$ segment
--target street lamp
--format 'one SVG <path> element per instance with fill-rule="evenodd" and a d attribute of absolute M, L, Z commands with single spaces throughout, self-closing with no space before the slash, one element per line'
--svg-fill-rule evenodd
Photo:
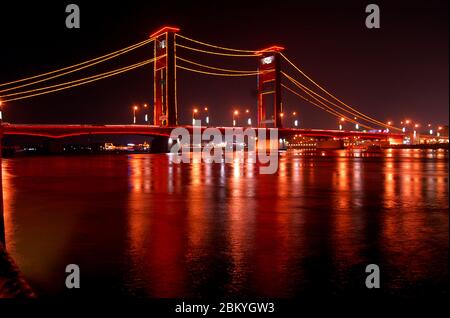
<path fill-rule="evenodd" d="M 406 120 L 401 122 L 402 125 L 404 125 L 402 129 L 402 132 L 405 133 L 406 131 L 406 126 L 408 126 L 411 122 L 411 120 L 407 119 Z"/>
<path fill-rule="evenodd" d="M 238 110 L 234 110 L 233 115 L 233 127 L 237 126 L 236 125 L 236 116 L 238 116 L 239 112 Z"/>
<path fill-rule="evenodd" d="M 144 119 L 147 124 L 148 122 L 148 106 L 149 105 L 145 104 L 144 103 L 145 115 Z"/>
<path fill-rule="evenodd" d="M 359 124 L 357 121 L 356 123 L 357 117 L 354 117 L 355 123 L 355 129 L 358 130 L 359 130 Z"/>
<path fill-rule="evenodd" d="M 343 123 L 345 120 L 345 118 L 343 117 L 341 117 L 339 123 L 339 130 L 342 130 L 343 128 Z"/>
<path fill-rule="evenodd" d="M 204 107 L 204 111 L 206 112 L 206 116 L 205 121 L 208 126 L 209 124 L 209 118 L 208 111 L 208 107 Z"/>
<path fill-rule="evenodd" d="M 416 123 L 414 126 L 414 129 L 413 134 L 414 140 L 417 136 L 417 129 L 420 125 Z"/>
<path fill-rule="evenodd" d="M 194 127 L 195 123 L 195 116 L 198 112 L 198 109 L 196 108 L 193 109 L 192 118 L 192 124 Z"/>
<path fill-rule="evenodd" d="M 145 121 L 147 124 L 148 120 L 148 105 L 146 104 L 142 105 L 144 106 L 145 112 Z"/>
<path fill-rule="evenodd" d="M 294 118 L 294 126 L 297 127 L 298 127 L 298 119 L 296 118 L 297 114 L 298 113 L 294 111 L 292 114 Z"/>
<path fill-rule="evenodd" d="M 133 109 L 133 123 L 136 124 L 136 111 L 138 110 L 138 106 L 134 106 Z"/>
<path fill-rule="evenodd" d="M 246 113 L 248 116 L 247 123 L 250 127 L 252 124 L 251 117 L 249 115 L 250 112 L 249 109 L 246 109 Z"/>

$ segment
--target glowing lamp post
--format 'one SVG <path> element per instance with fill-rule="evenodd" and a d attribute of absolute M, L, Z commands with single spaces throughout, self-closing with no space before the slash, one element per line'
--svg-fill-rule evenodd
<path fill-rule="evenodd" d="M 194 127 L 195 123 L 195 119 L 197 112 L 198 114 L 198 109 L 196 108 L 193 109 L 192 118 L 192 124 Z"/>
<path fill-rule="evenodd" d="M 133 108 L 133 124 L 136 124 L 136 113 L 138 109 L 137 105 L 136 107 L 135 105 Z"/>
<path fill-rule="evenodd" d="M 236 116 L 238 116 L 239 112 L 238 110 L 234 110 L 233 115 L 233 127 L 237 126 L 236 125 Z"/>
<path fill-rule="evenodd" d="M 145 112 L 145 121 L 147 124 L 148 120 L 148 105 L 146 104 L 142 105 L 144 106 Z"/>
<path fill-rule="evenodd" d="M 388 121 L 387 124 L 388 126 L 392 126 L 392 121 Z M 391 132 L 390 131 L 389 127 L 387 127 L 386 130 L 387 133 Z"/>
<path fill-rule="evenodd" d="M 345 118 L 343 117 L 340 118 L 339 126 L 339 130 L 343 130 L 343 124 L 345 120 Z"/>
<path fill-rule="evenodd" d="M 298 127 L 298 120 L 296 116 L 297 116 L 297 112 L 293 112 L 292 114 L 294 118 L 294 127 Z"/>
<path fill-rule="evenodd" d="M 420 125 L 419 124 L 415 124 L 414 127 L 415 128 L 413 132 L 413 136 L 415 140 L 417 136 L 417 129 Z"/>
<path fill-rule="evenodd" d="M 249 114 L 250 114 L 250 113 L 249 109 L 246 109 L 246 113 L 248 117 L 247 122 L 247 123 L 250 127 L 252 124 L 251 118 Z"/>
<path fill-rule="evenodd" d="M 208 107 L 204 107 L 204 111 L 206 112 L 206 117 L 205 119 L 206 125 L 209 125 L 209 118 L 208 111 Z"/>
<path fill-rule="evenodd" d="M 355 122 L 355 126 L 355 129 L 358 130 L 359 130 L 359 123 L 358 122 Z M 357 117 L 354 117 L 354 120 L 356 121 L 357 119 Z"/>

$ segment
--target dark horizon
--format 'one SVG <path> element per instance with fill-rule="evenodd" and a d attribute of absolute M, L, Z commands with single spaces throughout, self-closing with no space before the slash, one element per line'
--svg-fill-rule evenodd
<path fill-rule="evenodd" d="M 428 123 L 447 125 L 449 116 L 448 105 L 448 1 L 431 1 L 417 5 L 404 1 L 393 3 L 377 2 L 381 10 L 381 29 L 369 30 L 364 25 L 366 14 L 363 8 L 371 2 L 351 1 L 343 3 L 292 3 L 281 1 L 274 3 L 240 3 L 231 1 L 211 4 L 189 4 L 181 2 L 175 5 L 139 3 L 113 4 L 109 2 L 93 3 L 76 1 L 81 10 L 81 29 L 65 29 L 65 7 L 69 2 L 57 4 L 0 4 L 0 26 L 2 42 L 0 53 L 0 83 L 6 82 L 67 66 L 111 52 L 144 40 L 154 31 L 164 25 L 175 25 L 181 29 L 180 34 L 210 43 L 234 48 L 259 49 L 275 44 L 284 45 L 286 54 L 310 76 L 348 104 L 381 121 L 411 119 L 424 125 Z M 132 104 L 152 103 L 152 65 L 108 79 L 57 93 L 4 104 L 4 117 L 6 122 L 19 123 L 130 123 Z M 180 123 L 189 124 L 193 105 L 208 106 L 213 125 L 230 125 L 232 108 L 256 110 L 256 78 L 229 79 L 198 75 L 180 70 L 178 74 L 178 98 Z M 301 128 L 336 128 L 336 119 L 284 91 L 283 100 L 285 112 L 299 111 Z M 129 65 L 150 57 L 152 52 L 149 46 L 114 60 L 72 75 L 66 78 L 75 79 Z M 184 52 L 191 59 L 219 67 L 245 69 L 256 66 L 253 60 L 240 62 L 233 58 L 214 59 L 201 55 Z M 65 76 L 50 83 L 58 83 L 66 80 Z"/>

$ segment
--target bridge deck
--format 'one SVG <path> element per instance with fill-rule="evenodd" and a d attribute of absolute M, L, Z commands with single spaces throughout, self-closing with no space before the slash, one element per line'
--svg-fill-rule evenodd
<path fill-rule="evenodd" d="M 36 136 L 52 138 L 61 138 L 84 135 L 138 135 L 161 136 L 168 137 L 173 129 L 178 127 L 164 127 L 145 125 L 59 125 L 37 124 L 9 124 L 5 123 L 1 125 L 0 134 L 5 135 L 19 135 Z M 288 137 L 294 135 L 299 135 L 307 137 L 349 138 L 354 137 L 359 137 L 365 139 L 379 139 L 388 140 L 389 138 L 398 139 L 403 137 L 403 134 L 395 133 L 353 131 L 337 130 L 311 129 L 280 128 L 278 131 L 280 137 Z M 234 127 L 217 127 L 223 134 L 226 129 L 231 129 Z M 190 132 L 193 130 L 193 126 L 178 126 L 185 128 Z M 201 127 L 202 131 L 208 127 Z"/>

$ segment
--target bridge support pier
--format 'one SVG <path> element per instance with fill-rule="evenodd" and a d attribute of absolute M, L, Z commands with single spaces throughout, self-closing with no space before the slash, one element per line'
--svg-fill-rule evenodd
<path fill-rule="evenodd" d="M 155 136 L 151 143 L 150 152 L 151 153 L 169 153 L 173 144 L 176 142 L 168 137 L 162 136 Z"/>
<path fill-rule="evenodd" d="M 63 152 L 63 146 L 61 141 L 59 140 L 49 139 L 44 142 L 44 147 L 45 151 L 49 154 L 59 154 Z"/>

